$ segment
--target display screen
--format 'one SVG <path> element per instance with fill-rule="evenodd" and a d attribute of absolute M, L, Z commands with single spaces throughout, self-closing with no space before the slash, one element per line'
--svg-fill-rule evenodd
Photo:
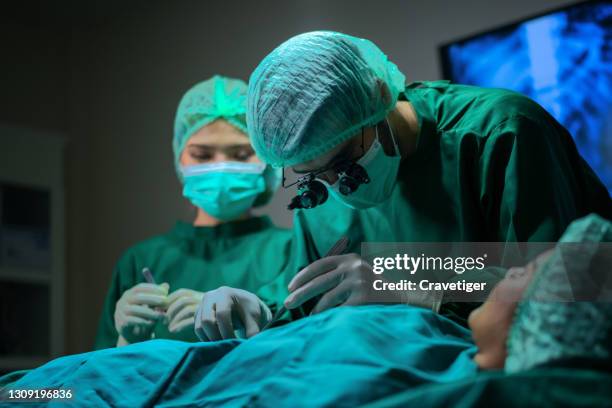
<path fill-rule="evenodd" d="M 567 128 L 572 135 L 582 155 L 612 193 L 612 1 L 588 1 L 462 40 L 445 45 L 440 48 L 443 64 L 444 76 L 456 83 L 510 89 L 524 94 L 535 100 Z"/>

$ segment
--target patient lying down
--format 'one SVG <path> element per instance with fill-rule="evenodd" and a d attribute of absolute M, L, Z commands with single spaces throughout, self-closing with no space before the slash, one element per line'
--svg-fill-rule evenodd
<path fill-rule="evenodd" d="M 601 256 L 602 241 L 611 241 L 612 224 L 597 217 L 591 216 L 571 224 L 556 249 L 539 257 L 525 267 L 512 269 L 480 308 L 474 311 L 469 320 L 472 332 L 446 318 L 426 309 L 402 305 L 376 305 L 336 308 L 259 334 L 247 340 L 234 339 L 204 343 L 190 343 L 166 340 L 154 340 L 127 346 L 59 358 L 29 373 L 6 389 L 42 388 L 75 389 L 74 401 L 83 406 L 151 406 L 155 405 L 272 406 L 299 405 L 307 401 L 309 406 L 356 406 L 423 385 L 461 381 L 476 376 L 479 369 L 502 369 L 511 372 L 528 370 L 536 366 L 558 363 L 570 358 L 610 362 L 612 316 L 609 273 L 593 274 L 592 267 Z M 583 288 L 597 289 L 592 298 L 609 302 L 569 302 Z M 569 242 L 581 243 L 564 247 Z"/>
<path fill-rule="evenodd" d="M 537 366 L 561 364 L 569 361 L 604 367 L 612 362 L 612 252 L 612 224 L 596 216 L 592 215 L 575 222 L 568 228 L 554 250 L 547 251 L 524 267 L 510 269 L 503 280 L 497 285 L 483 305 L 472 312 L 469 322 L 478 351 L 473 359 L 481 369 L 505 369 L 509 372 L 523 371 Z"/>

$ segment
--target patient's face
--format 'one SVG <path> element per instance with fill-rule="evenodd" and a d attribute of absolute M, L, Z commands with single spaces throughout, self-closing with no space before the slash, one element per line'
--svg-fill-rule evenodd
<path fill-rule="evenodd" d="M 481 369 L 499 369 L 503 368 L 506 355 L 506 341 L 517 304 L 521 300 L 525 290 L 538 269 L 552 254 L 552 249 L 540 255 L 524 267 L 516 267 L 509 269 L 504 279 L 498 283 L 485 303 L 473 311 L 469 317 L 469 325 L 473 333 L 473 338 L 479 350 L 473 359 Z"/>

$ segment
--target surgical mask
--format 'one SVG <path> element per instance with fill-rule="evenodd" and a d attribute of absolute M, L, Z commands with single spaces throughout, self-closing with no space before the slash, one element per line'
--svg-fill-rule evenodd
<path fill-rule="evenodd" d="M 266 191 L 267 187 L 264 173 L 267 165 L 260 163 L 222 162 L 218 163 L 208 163 L 181 167 L 184 182 L 183 195 L 187 198 L 196 206 L 215 218 L 225 221 L 236 219 L 252 207 L 258 196 Z"/>
<path fill-rule="evenodd" d="M 376 125 L 376 138 L 368 150 L 356 163 L 364 168 L 369 176 L 370 182 L 366 184 L 361 184 L 356 191 L 348 195 L 342 194 L 339 190 L 340 184 L 338 179 L 335 183 L 330 185 L 324 182 L 327 185 L 331 195 L 338 201 L 353 209 L 363 209 L 375 206 L 385 201 L 391 194 L 396 183 L 401 157 L 397 144 L 393 136 L 391 128 L 387 121 L 394 146 L 395 152 L 395 156 L 386 156 L 382 145 L 379 141 L 378 132 L 378 128 Z"/>

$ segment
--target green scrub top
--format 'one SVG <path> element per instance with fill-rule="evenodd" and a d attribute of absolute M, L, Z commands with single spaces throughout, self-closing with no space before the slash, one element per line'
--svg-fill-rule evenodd
<path fill-rule="evenodd" d="M 95 344 L 96 349 L 114 347 L 119 337 L 114 324 L 115 305 L 124 292 L 144 280 L 141 272 L 144 267 L 148 267 L 157 283 L 169 282 L 171 293 L 183 287 L 203 292 L 226 286 L 243 289 L 255 293 L 274 310 L 285 297 L 287 292 L 282 273 L 288 265 L 291 231 L 275 227 L 268 217 L 255 217 L 244 220 L 224 223 L 214 227 L 197 227 L 180 221 L 169 233 L 146 240 L 128 249 L 117 263 L 103 309 Z M 198 341 L 192 329 L 177 334 L 170 333 L 165 325 L 158 323 L 154 330 L 155 338 L 173 339 L 187 341 Z"/>
<path fill-rule="evenodd" d="M 569 133 L 542 108 L 530 99 L 515 92 L 452 84 L 448 81 L 409 83 L 400 99 L 409 101 L 415 109 L 419 124 L 419 137 L 415 153 L 402 161 L 398 175 L 398 181 L 390 198 L 378 206 L 364 210 L 353 210 L 330 198 L 325 204 L 313 209 L 296 211 L 294 218 L 295 240 L 293 273 L 324 254 L 340 236 L 347 235 L 351 240 L 351 251 L 359 253 L 361 242 L 556 242 L 572 220 L 593 212 L 612 220 L 612 202 L 606 188 L 579 154 Z M 487 268 L 478 277 L 475 273 L 460 275 L 461 279 L 488 282 L 486 287 L 491 288 L 503 277 L 505 270 L 498 268 Z M 462 323 L 476 304 L 445 303 L 440 312 Z"/>

